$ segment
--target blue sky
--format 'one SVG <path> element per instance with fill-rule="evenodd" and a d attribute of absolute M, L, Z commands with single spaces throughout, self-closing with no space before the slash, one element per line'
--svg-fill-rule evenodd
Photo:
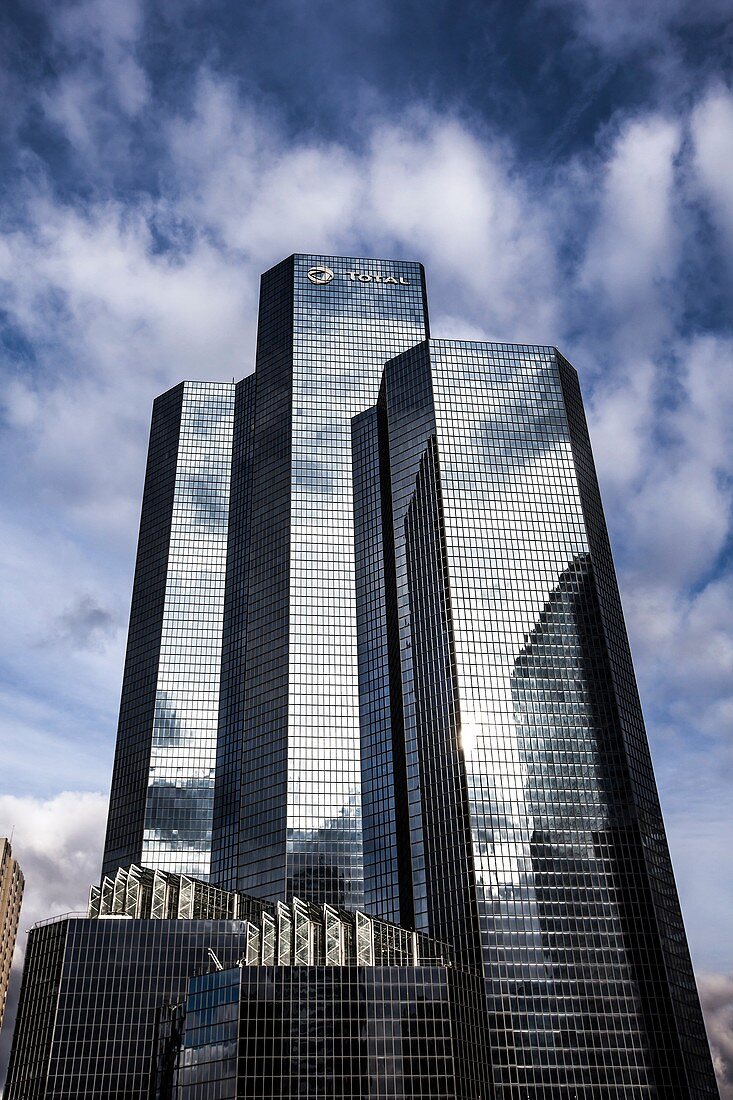
<path fill-rule="evenodd" d="M 728 0 L 529 0 L 525 2 L 269 0 L 267 4 L 188 0 L 167 4 L 131 0 L 10 0 L 3 12 L 0 138 L 3 192 L 0 246 L 0 459 L 2 463 L 0 697 L 3 768 L 0 777 L 0 831 L 16 827 L 16 846 L 30 877 L 25 921 L 79 905 L 98 858 L 111 765 L 150 406 L 153 397 L 182 378 L 237 378 L 252 369 L 258 274 L 292 250 L 398 256 L 426 263 L 434 335 L 557 344 L 580 371 L 683 907 L 727 1095 L 732 1095 L 733 907 L 733 585 L 732 581 L 733 411 L 733 185 L 732 33 Z"/>

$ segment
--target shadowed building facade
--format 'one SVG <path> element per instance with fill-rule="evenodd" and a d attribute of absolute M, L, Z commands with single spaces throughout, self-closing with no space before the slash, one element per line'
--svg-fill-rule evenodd
<path fill-rule="evenodd" d="M 386 1098 L 423 1097 L 427 1100 L 489 1100 L 483 1052 L 486 1044 L 480 975 L 455 965 L 452 951 L 444 944 L 361 913 L 294 900 L 290 905 L 264 906 L 261 922 L 253 923 L 245 952 L 237 969 L 223 969 L 191 979 L 185 999 L 161 1015 L 156 1073 L 156 1097 L 161 1100 L 242 1100 L 249 1098 Z"/>
<path fill-rule="evenodd" d="M 489 1100 L 481 1052 L 485 1044 L 478 977 L 447 966 L 372 965 L 239 968 L 205 975 L 190 981 L 186 1001 L 164 1030 L 161 1043 L 159 1100 L 258 1100 L 290 1100 L 305 1096 L 322 1100 L 420 1097 L 424 1100 Z"/>
<path fill-rule="evenodd" d="M 44 1100 L 48 1097 L 93 1100 L 103 1098 L 147 1100 L 154 1070 L 158 1018 L 164 1006 L 183 997 L 190 977 L 211 967 L 209 948 L 226 967 L 235 965 L 245 945 L 245 922 L 236 920 L 129 919 L 122 916 L 93 921 L 80 914 L 51 921 L 31 930 L 5 1092 L 9 1100 Z"/>

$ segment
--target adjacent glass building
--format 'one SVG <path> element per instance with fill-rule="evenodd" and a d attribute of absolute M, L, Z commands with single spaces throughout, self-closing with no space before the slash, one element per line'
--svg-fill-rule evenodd
<path fill-rule="evenodd" d="M 699 1100 L 717 1095 L 647 744 L 577 377 L 554 347 L 431 340 L 421 264 L 295 254 L 262 276 L 255 373 L 236 384 L 183 382 L 154 405 L 102 883 L 91 892 L 89 916 L 60 918 L 32 932 L 8 1084 L 8 1100 L 97 1096 L 214 1100 L 237 1096 L 454 1097 L 459 1100 Z"/>
<path fill-rule="evenodd" d="M 218 725 L 220 674 L 235 396 L 234 384 L 185 382 L 155 400 L 153 412 L 104 859 L 106 871 L 135 862 L 175 872 L 209 875 Z"/>
<path fill-rule="evenodd" d="M 480 975 L 456 965 L 450 947 L 419 934 L 356 912 L 294 900 L 287 906 L 280 903 L 252 925 L 247 949 L 237 968 L 219 970 L 191 979 L 185 999 L 162 1013 L 159 1030 L 155 1096 L 160 1100 L 214 1100 L 272 1097 L 280 1099 L 301 1097 L 344 1098 L 410 1097 L 484 1099 L 489 1096 L 484 1053 L 486 1042 Z"/>
<path fill-rule="evenodd" d="M 210 948 L 224 966 L 235 966 L 244 949 L 246 922 L 234 920 L 179 920 L 131 919 L 120 916 L 95 920 L 78 913 L 50 921 L 30 931 L 16 1028 L 4 1096 L 11 1100 L 99 1100 L 148 1100 L 154 1076 L 158 1022 L 165 1005 L 182 1000 L 190 977 L 211 968 Z"/>
<path fill-rule="evenodd" d="M 225 1097 L 465 1096 L 467 1100 L 485 1100 L 483 1017 L 479 976 L 456 967 L 450 948 L 425 936 L 356 912 L 294 899 L 288 904 L 268 902 L 184 876 L 137 866 L 119 870 L 91 889 L 89 911 L 44 921 L 31 930 L 6 1091 L 7 1100 L 147 1100 L 153 1096 L 221 1100 Z"/>
<path fill-rule="evenodd" d="M 493 1091 L 498 1098 L 717 1096 L 658 801 L 575 370 L 553 348 L 430 340 L 388 362 L 377 408 L 356 418 L 353 426 L 357 529 L 357 582 L 364 766 L 377 755 L 364 796 L 367 895 L 383 913 L 393 912 L 395 895 L 420 929 L 447 941 L 484 972 Z M 395 806 L 407 808 L 408 828 L 400 828 Z"/>

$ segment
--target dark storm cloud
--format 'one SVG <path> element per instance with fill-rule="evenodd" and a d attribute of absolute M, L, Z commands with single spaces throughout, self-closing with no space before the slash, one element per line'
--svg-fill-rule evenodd
<path fill-rule="evenodd" d="M 50 642 L 59 643 L 82 649 L 92 649 L 102 647 L 106 638 L 114 634 L 119 627 L 119 623 L 115 615 L 108 609 L 102 606 L 91 595 L 83 595 L 78 598 L 56 618 Z"/>

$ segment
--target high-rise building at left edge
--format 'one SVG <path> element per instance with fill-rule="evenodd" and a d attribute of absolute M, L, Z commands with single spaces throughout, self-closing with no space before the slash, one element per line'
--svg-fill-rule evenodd
<path fill-rule="evenodd" d="M 24 887 L 24 878 L 17 860 L 13 858 L 10 843 L 7 838 L 0 837 L 0 1027 L 2 1027 L 10 978 L 10 974 Z"/>
<path fill-rule="evenodd" d="M 239 382 L 182 382 L 154 402 L 103 869 L 85 916 L 69 914 L 31 930 L 6 1100 L 154 1097 L 198 1100 L 244 1097 L 429 1097 L 459 1100 L 674 1100 L 717 1096 L 652 770 L 576 373 L 554 347 L 430 339 L 424 269 L 415 262 L 295 254 L 262 276 L 255 372 Z"/>

